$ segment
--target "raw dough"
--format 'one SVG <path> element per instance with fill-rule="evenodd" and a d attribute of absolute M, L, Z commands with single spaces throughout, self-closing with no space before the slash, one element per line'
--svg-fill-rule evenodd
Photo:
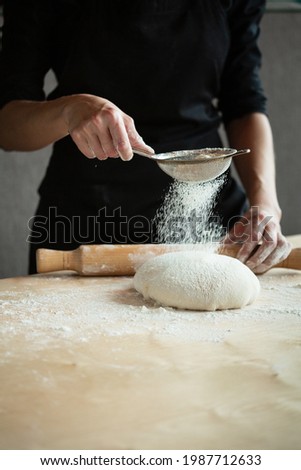
<path fill-rule="evenodd" d="M 250 269 L 238 260 L 227 256 L 197 251 L 184 251 L 163 254 L 146 261 L 138 270 L 134 277 L 134 285 L 137 291 L 147 299 L 151 299 L 163 305 L 192 310 L 211 310 L 239 308 L 251 303 L 256 299 L 260 291 L 260 285 L 258 279 Z"/>

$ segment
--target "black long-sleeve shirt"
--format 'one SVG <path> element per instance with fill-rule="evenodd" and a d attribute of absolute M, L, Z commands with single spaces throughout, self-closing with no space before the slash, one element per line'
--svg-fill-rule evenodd
<path fill-rule="evenodd" d="M 52 99 L 65 95 L 79 93 L 91 93 L 108 99 L 134 118 L 137 129 L 147 143 L 155 148 L 156 152 L 220 145 L 218 130 L 220 124 L 252 112 L 265 112 L 266 100 L 260 83 L 259 72 L 261 56 L 257 44 L 259 25 L 265 6 L 265 0 L 33 0 L 4 0 L 5 17 L 0 76 L 0 107 L 13 99 L 39 100 Z M 134 197 L 130 197 L 129 212 L 142 211 L 153 195 L 161 193 L 171 180 L 152 161 L 136 156 L 129 164 L 113 158 L 97 164 L 82 155 L 70 138 L 66 137 L 55 144 L 52 157 L 40 190 L 42 196 L 55 200 L 62 197 L 71 199 L 80 192 L 117 207 L 131 192 L 134 184 L 140 206 L 130 207 Z M 47 98 L 44 94 L 43 85 L 44 77 L 49 69 L 53 69 L 59 84 Z"/>

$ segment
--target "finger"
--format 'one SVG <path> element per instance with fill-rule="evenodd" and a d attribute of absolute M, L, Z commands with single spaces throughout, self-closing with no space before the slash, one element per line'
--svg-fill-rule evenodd
<path fill-rule="evenodd" d="M 155 152 L 153 148 L 146 144 L 145 143 L 143 139 L 137 131 L 135 125 L 134 120 L 129 116 L 125 115 L 124 121 L 126 130 L 129 138 L 129 140 L 133 150 L 139 150 L 144 151 L 147 153 L 154 154 Z"/>
<path fill-rule="evenodd" d="M 102 147 L 101 143 L 98 137 L 98 135 L 94 134 L 90 134 L 88 138 L 88 142 L 89 146 L 94 153 L 95 156 L 100 160 L 104 160 L 108 158 Z"/>
<path fill-rule="evenodd" d="M 89 143 L 88 141 L 87 143 L 88 147 L 91 153 L 91 156 L 87 158 L 93 159 L 97 158 L 95 153 L 92 147 Z"/>
<path fill-rule="evenodd" d="M 119 122 L 121 123 L 116 124 L 113 129 L 110 129 L 111 134 L 113 138 L 114 146 L 116 149 L 119 155 L 122 160 L 127 161 L 131 160 L 133 156 L 133 152 L 127 133 L 125 128 L 123 122 Z"/>
<path fill-rule="evenodd" d="M 251 230 L 254 223 L 253 221 L 258 218 L 258 211 L 257 207 L 251 207 L 244 215 L 239 218 L 236 216 L 229 221 L 237 220 L 225 238 L 224 243 L 240 243 L 250 241 L 251 235 Z M 248 228 L 250 225 L 250 231 Z"/>
<path fill-rule="evenodd" d="M 72 139 L 78 148 L 87 158 L 92 159 L 96 158 L 95 152 L 85 137 L 83 137 L 82 133 L 77 131 L 74 131 L 70 132 L 70 137 L 71 135 Z"/>
<path fill-rule="evenodd" d="M 108 118 L 104 121 L 107 122 L 107 127 L 112 138 L 114 148 L 116 149 L 121 159 L 127 161 L 132 159 L 133 153 L 131 145 L 125 127 L 124 123 L 119 113 L 115 112 L 111 112 Z"/>
<path fill-rule="evenodd" d="M 246 227 L 245 233 L 247 236 L 247 238 L 238 254 L 238 258 L 241 262 L 245 263 L 256 248 L 260 244 L 262 240 L 263 235 L 266 230 L 266 226 L 270 223 L 272 227 L 271 216 L 268 217 L 264 212 L 260 212 L 257 207 L 252 207 L 248 213 L 249 221 L 248 225 Z M 267 230 L 266 235 L 266 241 L 272 239 L 269 237 L 269 233 Z"/>
<path fill-rule="evenodd" d="M 235 244 L 244 242 L 247 240 L 248 236 L 245 232 L 246 226 L 248 225 L 249 221 L 246 217 L 243 216 L 239 221 L 235 223 L 231 230 L 228 233 L 224 239 L 223 243 L 228 244 Z"/>
<path fill-rule="evenodd" d="M 260 242 L 262 238 L 263 235 L 260 230 L 256 229 L 252 229 L 252 224 L 250 223 L 246 229 L 245 231 L 246 239 L 238 253 L 237 258 L 243 263 L 245 263 L 253 252 Z"/>
<path fill-rule="evenodd" d="M 111 156 L 119 156 L 116 150 L 114 147 L 111 135 L 108 128 L 107 121 L 113 116 L 118 115 L 118 111 L 114 107 L 109 107 L 105 112 L 105 119 L 100 113 L 96 113 L 86 122 L 81 126 L 81 132 L 85 135 L 88 142 L 89 146 L 93 151 L 96 156 L 99 160 L 104 160 Z"/>
<path fill-rule="evenodd" d="M 277 239 L 273 239 L 273 241 L 268 241 L 270 242 L 263 241 L 263 242 L 257 249 L 249 258 L 246 262 L 246 265 L 252 270 L 257 269 L 260 265 L 265 263 L 265 261 L 275 250 L 277 246 Z M 264 236 L 263 239 L 264 241 Z"/>
<path fill-rule="evenodd" d="M 107 158 L 115 158 L 119 157 L 118 153 L 115 147 L 114 146 L 113 140 L 108 128 L 107 127 L 99 129 L 98 136 L 97 136 L 100 142 L 100 147 L 101 145 L 103 155 Z"/>
<path fill-rule="evenodd" d="M 246 263 L 246 264 L 250 269 L 254 269 L 264 262 L 267 257 L 274 251 L 277 246 L 279 233 L 279 226 L 274 223 L 274 222 L 270 220 L 265 227 L 261 240 L 261 244 L 252 256 L 250 256 Z"/>
<path fill-rule="evenodd" d="M 264 260 L 265 261 L 253 269 L 254 274 L 261 274 L 265 272 L 282 261 L 286 259 L 291 251 L 292 247 L 290 243 L 282 236 L 278 242 L 276 247 L 272 253 Z"/>

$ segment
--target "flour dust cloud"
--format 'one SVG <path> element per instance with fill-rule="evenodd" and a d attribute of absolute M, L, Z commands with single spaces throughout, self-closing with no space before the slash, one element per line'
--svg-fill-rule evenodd
<path fill-rule="evenodd" d="M 219 191 L 220 191 L 225 181 L 225 175 L 214 180 L 203 183 L 189 183 L 176 181 L 171 185 L 163 203 L 156 215 L 155 222 L 157 229 L 158 243 L 167 243 L 206 244 L 206 246 L 213 246 L 220 241 L 224 233 L 220 219 L 213 215 L 213 211 Z"/>

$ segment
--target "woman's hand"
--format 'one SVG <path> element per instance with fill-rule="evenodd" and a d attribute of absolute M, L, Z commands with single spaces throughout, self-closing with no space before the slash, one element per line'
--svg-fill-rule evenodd
<path fill-rule="evenodd" d="M 108 100 L 92 95 L 83 94 L 66 97 L 66 103 L 64 109 L 64 118 L 69 133 L 80 151 L 88 158 L 97 158 L 100 160 L 104 160 L 110 157 L 114 158 L 119 156 L 123 160 L 130 160 L 133 155 L 133 149 L 140 149 L 146 153 L 153 154 L 154 150 L 144 143 L 143 139 L 137 132 L 133 119 Z"/>
<path fill-rule="evenodd" d="M 244 263 L 256 274 L 260 274 L 266 271 L 286 258 L 289 254 L 291 250 L 291 245 L 283 235 L 281 231 L 280 222 L 280 217 L 267 208 L 252 207 L 233 227 L 226 237 L 224 243 L 228 244 L 241 242 L 242 246 L 238 253 L 237 258 Z"/>

